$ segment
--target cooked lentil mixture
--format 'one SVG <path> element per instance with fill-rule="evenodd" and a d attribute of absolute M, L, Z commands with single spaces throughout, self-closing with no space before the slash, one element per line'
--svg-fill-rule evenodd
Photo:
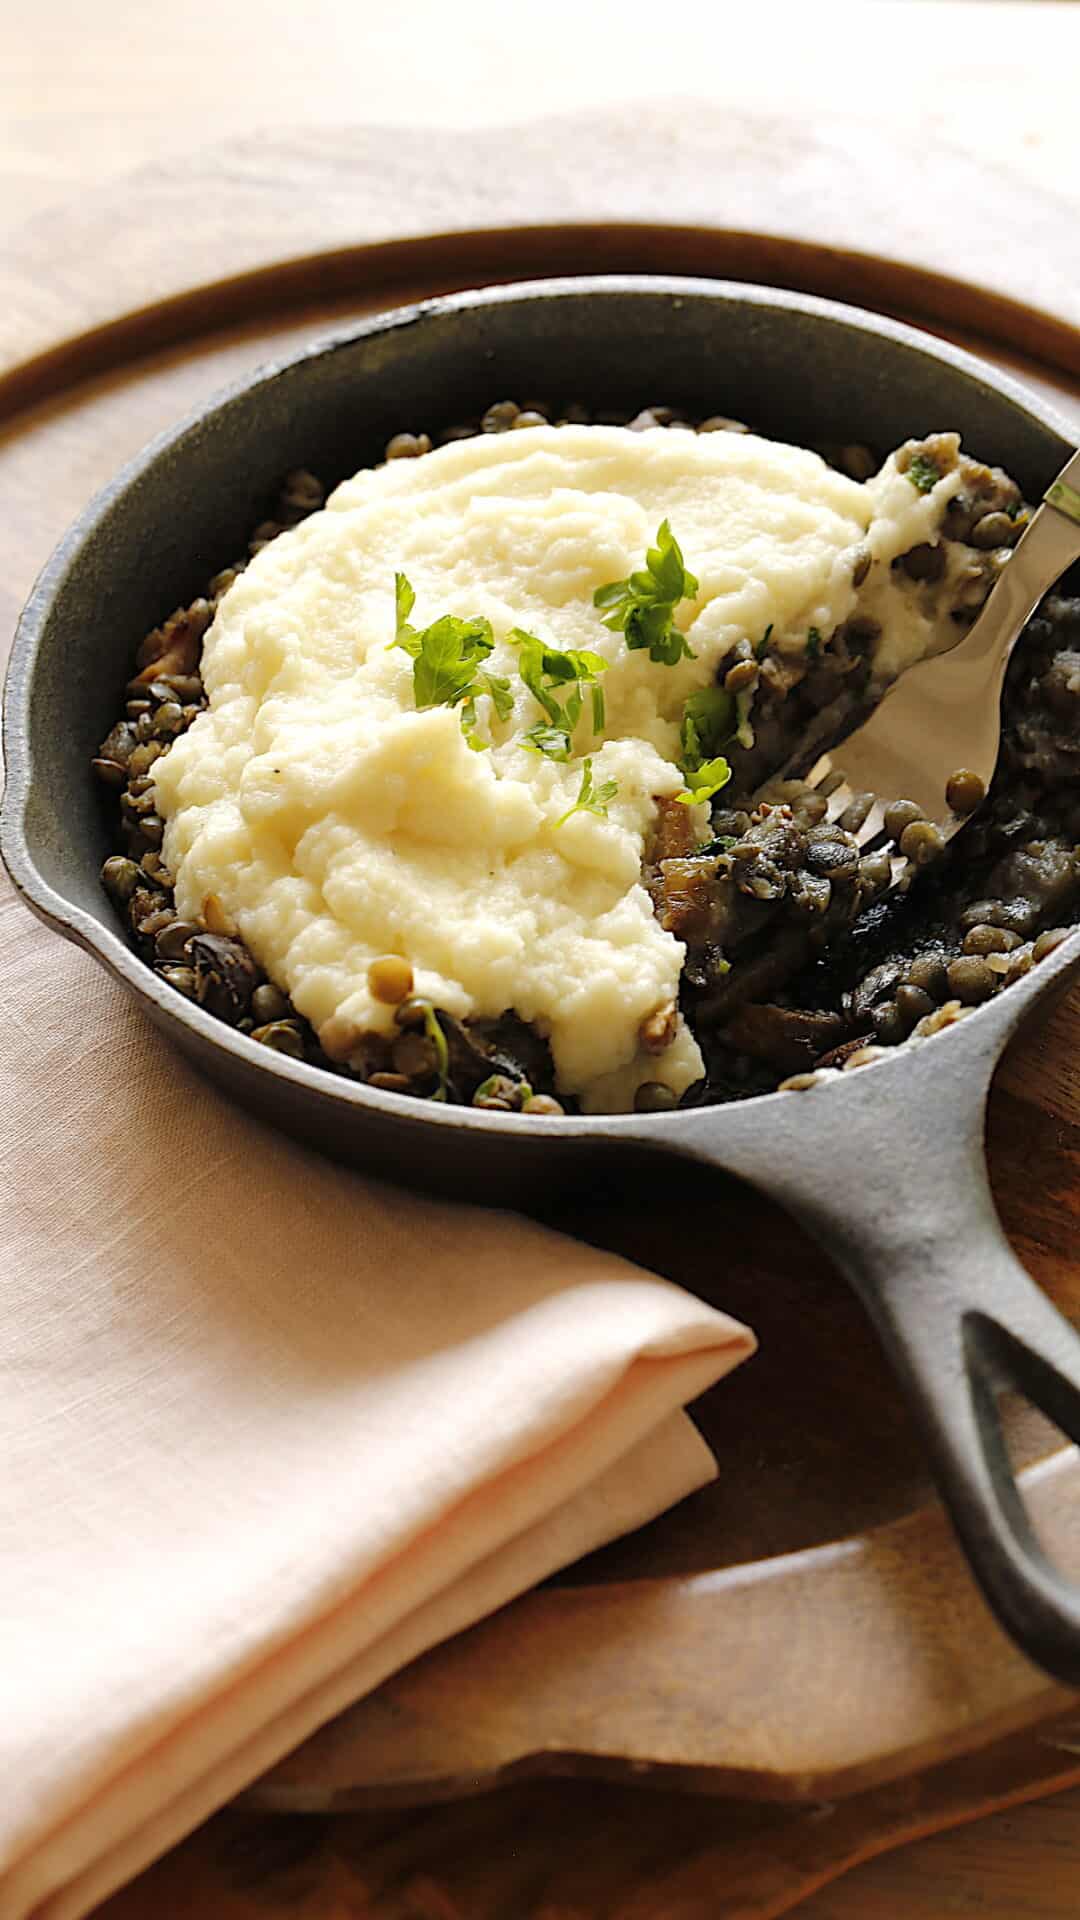
<path fill-rule="evenodd" d="M 889 852 L 861 853 L 854 837 L 873 799 L 864 795 L 835 826 L 824 821 L 826 801 L 792 775 L 869 709 L 877 623 L 855 615 L 823 647 L 786 659 L 741 639 L 722 663 L 717 685 L 734 701 L 753 696 L 754 724 L 724 743 L 732 777 L 711 802 L 711 836 L 703 845 L 689 808 L 674 798 L 659 798 L 643 872 L 659 924 L 686 946 L 679 1006 L 705 1054 L 706 1075 L 680 1099 L 660 1078 L 638 1085 L 634 1103 L 641 1112 L 726 1101 L 785 1087 L 797 1090 L 952 1023 L 1029 971 L 1065 937 L 1080 904 L 1080 600 L 1060 591 L 1046 598 L 1013 655 L 1005 691 L 1001 754 L 989 794 L 960 777 L 949 801 L 971 819 L 947 849 L 910 801 L 889 808 L 886 827 L 908 864 L 909 885 L 892 888 Z M 344 1062 L 330 1058 L 285 992 L 260 969 L 216 895 L 206 895 L 197 920 L 178 916 L 150 770 L 207 705 L 199 668 L 203 641 L 219 602 L 255 553 L 324 505 L 324 486 L 309 472 L 288 474 L 268 517 L 253 531 L 246 553 L 208 582 L 206 596 L 175 612 L 140 645 L 123 713 L 102 743 L 92 767 L 114 808 L 118 847 L 103 866 L 102 881 L 140 955 L 169 986 L 264 1046 L 388 1091 L 540 1116 L 574 1109 L 573 1099 L 558 1097 L 548 1040 L 511 1010 L 494 1019 L 458 1019 L 416 992 L 411 962 L 394 953 L 373 960 L 367 976 L 371 997 L 393 1011 L 391 1032 L 370 1033 Z M 893 563 L 909 580 L 946 590 L 958 626 L 973 620 L 1023 530 L 1027 509 L 1009 476 L 958 453 L 954 436 L 938 435 L 900 450 L 916 486 L 960 462 L 961 486 L 947 509 L 938 543 L 915 546 Z M 435 443 L 555 423 L 748 431 L 725 416 L 689 421 L 658 405 L 633 417 L 499 400 L 481 418 L 446 429 Z M 832 466 L 862 482 L 881 464 L 874 449 L 851 443 L 819 449 Z M 661 1056 L 672 1040 L 678 1010 L 657 1008 L 638 1032 L 643 1051 Z M 386 461 L 422 458 L 434 445 L 428 433 L 399 432 L 386 445 Z"/>

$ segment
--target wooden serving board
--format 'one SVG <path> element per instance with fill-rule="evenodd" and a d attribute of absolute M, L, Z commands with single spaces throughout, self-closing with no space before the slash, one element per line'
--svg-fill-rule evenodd
<path fill-rule="evenodd" d="M 746 1317 L 762 1337 L 758 1360 L 694 1409 L 722 1467 L 716 1485 L 406 1670 L 283 1762 L 249 1795 L 251 1810 L 226 1815 L 109 1905 L 116 1920 L 198 1909 L 240 1920 L 287 1901 L 297 1913 L 534 1919 L 707 1915 L 766 1920 L 854 1860 L 904 1838 L 1080 1777 L 1073 1745 L 1046 1745 L 1049 1722 L 1079 1708 L 1019 1658 L 988 1617 L 936 1507 L 909 1419 L 857 1305 L 822 1256 L 782 1214 L 735 1182 L 687 1171 L 662 1199 L 612 1184 L 550 1217 L 562 1228 L 615 1248 Z M 1053 201 L 996 213 L 1010 275 L 992 294 L 950 280 L 944 243 L 914 271 L 838 244 L 835 208 L 825 194 L 814 241 L 702 225 L 704 169 L 718 160 L 711 134 L 670 145 L 636 125 L 639 199 L 609 158 L 595 195 L 603 218 L 553 224 L 552 193 L 574 131 L 563 123 L 523 167 L 520 145 L 493 204 L 529 224 L 483 232 L 496 137 L 457 141 L 440 198 L 414 147 L 397 147 L 394 238 L 368 174 L 375 137 L 351 134 L 312 153 L 287 140 L 201 158 L 24 231 L 0 272 L 6 331 L 0 368 L 0 617 L 9 628 L 40 562 L 89 493 L 144 441 L 237 372 L 362 312 L 466 283 L 607 268 L 765 279 L 911 314 L 942 332 L 976 339 L 1059 401 L 1080 432 L 1080 334 L 1060 312 L 1024 307 L 1018 284 L 1061 216 Z M 1080 1321 L 1080 1101 L 1075 1100 L 1080 998 L 1014 1048 L 997 1079 L 989 1129 L 995 1192 L 1016 1250 L 1067 1313 Z M 1060 1559 L 1080 1578 L 1080 1469 L 1052 1429 L 1017 1407 L 1009 1430 L 1037 1517 Z M 274 1813 L 447 1798 L 513 1781 L 504 1793 L 420 1813 L 370 1812 L 284 1840 Z M 732 1821 L 715 1799 L 673 1794 L 672 1786 L 756 1800 Z M 660 180 L 673 225 L 629 221 L 632 206 L 654 215 Z M 844 180 L 853 154 L 837 134 L 829 150 Z M 1058 287 L 1042 258 L 1037 286 L 1050 300 Z M 757 175 L 762 197 L 777 185 L 773 159 Z M 593 123 L 577 130 L 587 158 L 598 137 Z M 524 1775 L 555 1773 L 576 1779 L 522 1784 Z M 311 187 L 333 180 L 324 206 Z"/>

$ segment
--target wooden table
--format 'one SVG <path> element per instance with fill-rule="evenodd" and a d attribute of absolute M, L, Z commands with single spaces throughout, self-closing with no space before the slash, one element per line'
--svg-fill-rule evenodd
<path fill-rule="evenodd" d="M 527 116 L 663 93 L 672 95 L 672 121 L 749 103 L 773 114 L 826 102 L 863 118 L 869 143 L 918 124 L 955 146 L 958 167 L 985 161 L 986 205 L 964 210 L 963 226 L 993 225 L 994 189 L 1069 178 L 1070 104 L 1080 50 L 1080 8 L 1037 4 L 930 4 L 928 0 L 780 8 L 735 22 L 720 8 L 706 21 L 679 0 L 665 10 L 663 35 L 657 34 L 655 9 L 625 5 L 617 41 L 608 20 L 562 0 L 546 5 L 542 24 L 482 0 L 456 16 L 426 0 L 392 11 L 336 6 L 331 1 L 231 0 L 227 8 L 197 0 L 169 20 L 128 0 L 111 0 L 88 53 L 85 10 L 70 0 L 49 0 L 30 15 L 4 0 L 11 30 L 0 75 L 0 227 L 71 205 L 84 190 L 142 164 L 161 166 L 208 141 L 284 124 L 315 131 L 349 121 L 428 127 L 435 146 L 440 128 L 504 125 Z M 1080 1905 L 1080 1790 L 886 1855 L 818 1893 L 801 1910 L 809 1920 L 939 1920 L 943 1913 L 981 1912 L 991 1920 L 1071 1920 Z M 313 1839 L 280 1820 L 279 1863 L 262 1861 L 279 1910 L 300 1909 L 310 1890 L 296 1864 Z M 339 1860 L 326 1879 L 326 1915 L 362 1914 L 358 1885 Z M 912 179 L 913 202 L 930 195 L 935 221 L 949 220 L 950 178 L 938 169 L 932 181 Z M 218 1825 L 224 1848 L 250 1852 L 251 1816 L 227 1814 Z M 420 1880 L 400 1912 L 450 1918 Z M 1062 248 L 1076 246 L 1062 194 Z M 398 1865 L 407 1879 L 408 1847 L 396 1839 Z M 902 251 L 904 236 L 885 234 L 882 249 Z M 12 582 L 0 584 L 5 614 Z"/>

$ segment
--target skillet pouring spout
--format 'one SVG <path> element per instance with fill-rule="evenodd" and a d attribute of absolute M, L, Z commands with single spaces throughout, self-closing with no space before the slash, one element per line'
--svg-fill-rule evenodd
<path fill-rule="evenodd" d="M 942 1499 L 983 1593 L 1002 1626 L 1033 1662 L 1067 1686 L 1080 1686 L 1080 1539 L 1070 1568 L 1054 1566 L 1036 1537 L 1007 1450 L 997 1401 L 1001 1391 L 1017 1391 L 1080 1444 L 1080 1336 L 1030 1277 L 1009 1248 L 991 1196 L 984 1150 L 985 1106 L 994 1066 L 1023 1009 L 1001 1003 L 947 1033 L 816 1088 L 728 1109 L 704 1109 L 677 1118 L 678 1151 L 738 1174 L 779 1200 L 825 1246 L 861 1299 L 914 1410 Z M 1080 962 L 1075 935 L 1053 970 L 1059 987 L 1075 974 Z M 1046 990 L 1042 981 L 1021 996 L 1029 1005 Z"/>

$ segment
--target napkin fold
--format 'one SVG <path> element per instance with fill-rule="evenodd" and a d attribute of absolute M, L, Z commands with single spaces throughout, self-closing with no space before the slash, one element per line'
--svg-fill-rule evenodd
<path fill-rule="evenodd" d="M 85 1912 L 322 1724 L 407 1661 L 603 1541 L 645 1521 L 713 1476 L 716 1464 L 680 1408 L 754 1350 L 751 1332 L 676 1287 L 514 1216 L 434 1202 L 333 1167 L 229 1104 L 176 1055 L 94 963 L 30 919 L 4 878 L 0 888 L 0 1866 L 0 1920 L 65 1920 Z"/>

